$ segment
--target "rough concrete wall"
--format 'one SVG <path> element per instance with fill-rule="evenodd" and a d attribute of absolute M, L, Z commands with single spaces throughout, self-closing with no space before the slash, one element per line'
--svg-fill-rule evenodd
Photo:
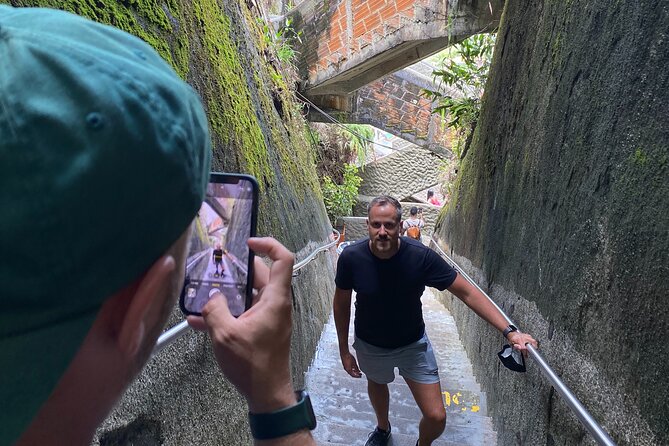
<path fill-rule="evenodd" d="M 14 6 L 47 6 L 67 9 L 101 22 L 113 24 L 146 40 L 199 92 L 207 109 L 214 146 L 214 170 L 254 174 L 261 186 L 258 235 L 273 235 L 296 253 L 298 261 L 328 240 L 330 230 L 299 105 L 295 102 L 279 65 L 257 20 L 258 11 L 248 9 L 247 3 L 207 0 L 153 2 L 145 1 L 119 2 L 112 0 L 60 2 L 56 0 L 22 1 L 10 1 Z M 192 334 L 181 339 L 154 358 L 99 431 L 97 440 L 100 444 L 231 445 L 250 444 L 245 403 L 222 376 L 214 362 L 206 335 Z M 296 385 L 301 385 L 329 311 L 333 290 L 333 268 L 330 256 L 321 253 L 293 282 L 295 316 L 292 356 L 293 377 Z M 171 324 L 183 319 L 179 313 L 174 313 Z"/>
<path fill-rule="evenodd" d="M 364 170 L 358 172 L 363 181 L 359 189 L 359 195 L 374 196 L 385 194 L 391 195 L 399 200 L 403 199 L 437 184 L 438 178 L 438 168 L 441 157 L 433 152 L 424 149 L 417 148 L 413 149 L 398 151 L 371 163 L 365 166 Z"/>
<path fill-rule="evenodd" d="M 438 227 L 446 245 L 519 325 L 540 339 L 542 354 L 618 444 L 642 445 L 669 444 L 669 349 L 665 334 L 669 333 L 669 231 L 669 114 L 669 54 L 666 49 L 669 24 L 667 3 L 642 0 L 634 2 L 506 2 L 481 118 L 446 216 Z M 590 445 L 592 441 L 530 361 L 528 375 L 512 374 L 501 367 L 494 355 L 503 340 L 457 302 L 444 298 L 455 314 L 479 379 L 486 389 L 502 444 Z"/>

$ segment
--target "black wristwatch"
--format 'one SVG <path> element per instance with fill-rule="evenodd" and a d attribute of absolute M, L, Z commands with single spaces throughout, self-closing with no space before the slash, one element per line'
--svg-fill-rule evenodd
<path fill-rule="evenodd" d="M 503 335 L 505 338 L 507 337 L 509 333 L 513 332 L 518 331 L 517 327 L 511 324 L 508 326 L 503 331 Z"/>
<path fill-rule="evenodd" d="M 310 398 L 306 391 L 295 391 L 298 402 L 297 404 L 274 412 L 268 413 L 256 414 L 249 412 L 249 421 L 251 432 L 254 438 L 260 440 L 272 439 L 291 434 L 306 428 L 313 430 L 316 426 L 316 420 L 311 403 Z"/>

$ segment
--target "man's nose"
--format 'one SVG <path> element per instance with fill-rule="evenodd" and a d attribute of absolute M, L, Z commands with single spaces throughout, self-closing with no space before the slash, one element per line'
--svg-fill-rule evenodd
<path fill-rule="evenodd" d="M 382 224 L 379 230 L 379 234 L 385 234 L 387 232 L 385 226 Z"/>

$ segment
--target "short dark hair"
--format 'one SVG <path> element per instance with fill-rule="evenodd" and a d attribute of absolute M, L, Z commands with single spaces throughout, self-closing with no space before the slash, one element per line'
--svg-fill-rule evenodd
<path fill-rule="evenodd" d="M 427 193 L 427 197 L 429 198 L 434 195 L 434 192 L 432 190 L 428 190 Z"/>
<path fill-rule="evenodd" d="M 387 195 L 383 195 L 376 197 L 368 204 L 367 208 L 367 212 L 368 218 L 372 208 L 376 206 L 383 206 L 389 204 L 395 207 L 397 220 L 398 222 L 401 221 L 402 215 L 401 205 L 400 205 L 399 201 L 392 197 Z"/>
<path fill-rule="evenodd" d="M 414 206 L 415 207 L 411 207 L 410 211 L 410 215 L 417 215 L 418 211 L 418 208 Z"/>

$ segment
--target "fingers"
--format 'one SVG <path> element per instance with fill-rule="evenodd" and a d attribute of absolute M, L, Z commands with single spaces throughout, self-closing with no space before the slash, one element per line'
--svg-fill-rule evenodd
<path fill-rule="evenodd" d="M 267 255 L 273 262 L 272 266 L 269 272 L 269 280 L 273 285 L 285 287 L 286 289 L 290 288 L 292 277 L 292 270 L 294 262 L 294 255 L 278 241 L 269 237 L 263 238 L 252 238 L 247 241 L 249 246 L 255 253 Z"/>
<path fill-rule="evenodd" d="M 538 348 L 538 342 L 530 335 L 525 333 L 517 332 L 511 341 L 513 349 L 521 352 L 525 358 L 528 354 L 527 344 L 531 344 L 534 348 Z"/>
<path fill-rule="evenodd" d="M 260 257 L 256 256 L 254 259 L 254 267 L 253 276 L 254 274 L 253 283 L 253 288 L 257 289 L 261 289 L 266 286 L 269 281 L 270 269 L 263 261 Z"/>
<path fill-rule="evenodd" d="M 345 371 L 351 376 L 355 378 L 361 378 L 362 374 L 359 368 L 356 360 L 354 356 L 349 353 L 349 354 L 342 356 L 342 364 Z"/>
<path fill-rule="evenodd" d="M 202 310 L 202 318 L 209 330 L 221 327 L 230 327 L 237 321 L 230 312 L 227 302 L 222 293 L 219 291 L 215 293 Z M 198 324 L 195 320 L 194 323 Z"/>
<path fill-rule="evenodd" d="M 188 316 L 187 317 L 187 321 L 190 327 L 195 330 L 198 331 L 207 331 L 208 327 L 204 320 L 201 316 L 196 316 L 190 315 Z"/>
<path fill-rule="evenodd" d="M 353 377 L 355 378 L 359 378 L 363 375 L 357 367 L 356 365 L 349 370 L 347 370 L 348 374 Z"/>

